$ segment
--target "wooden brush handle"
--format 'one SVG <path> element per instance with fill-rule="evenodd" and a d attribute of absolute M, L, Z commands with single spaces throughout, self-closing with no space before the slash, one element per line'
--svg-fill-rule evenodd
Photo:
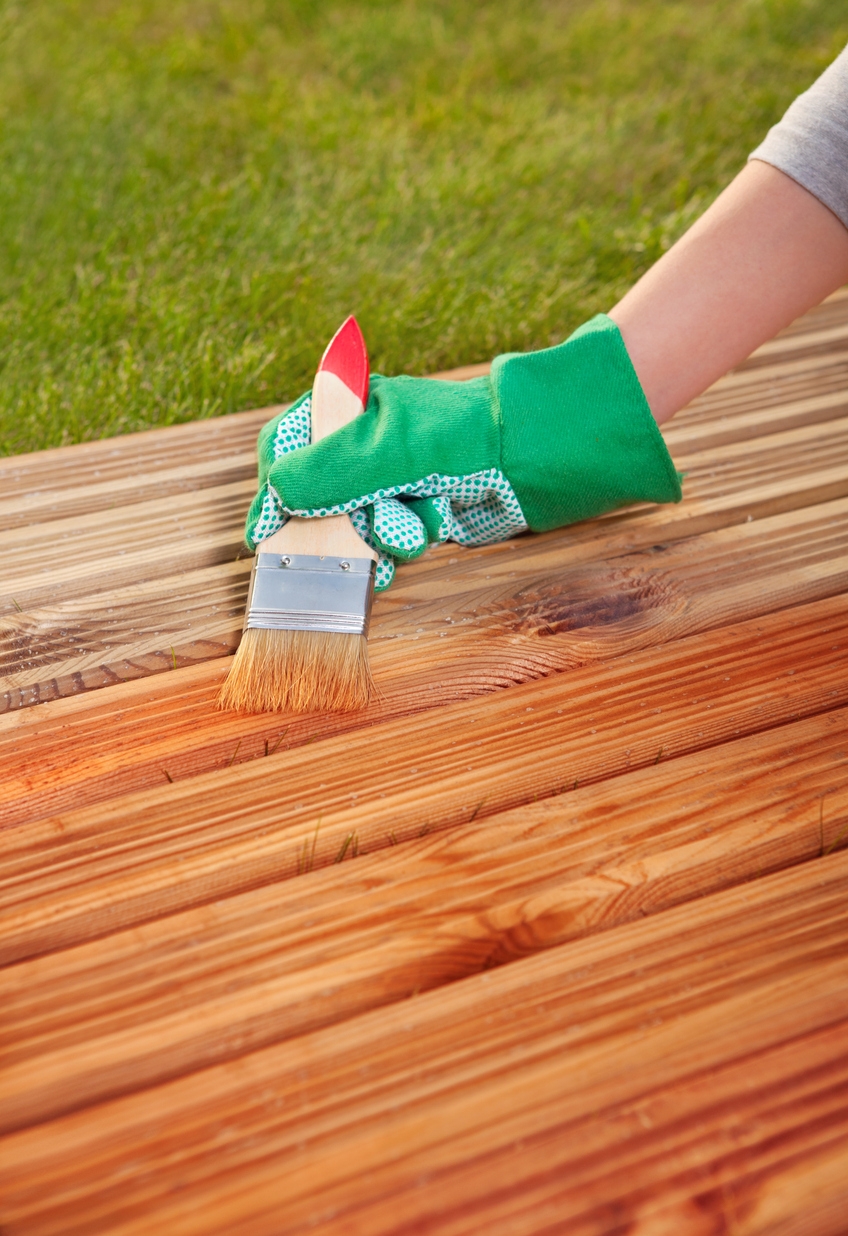
<path fill-rule="evenodd" d="M 316 373 L 312 393 L 311 420 L 311 441 L 315 443 L 328 436 L 354 419 L 363 411 L 363 403 L 355 392 L 338 376 L 329 370 L 321 369 Z"/>
<path fill-rule="evenodd" d="M 257 546 L 257 552 L 266 551 L 276 553 L 368 558 L 376 561 L 378 555 L 357 533 L 347 515 L 309 519 L 291 518 L 282 528 Z M 363 411 L 363 399 L 335 372 L 324 366 L 329 356 L 332 362 L 332 347 L 349 323 L 345 324 L 328 349 L 313 385 L 311 417 L 313 444 L 342 427 Z M 367 393 L 367 366 L 365 372 L 365 389 Z"/>

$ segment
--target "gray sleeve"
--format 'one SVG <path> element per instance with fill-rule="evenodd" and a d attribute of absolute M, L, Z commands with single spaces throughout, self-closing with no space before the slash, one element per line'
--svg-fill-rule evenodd
<path fill-rule="evenodd" d="M 818 198 L 848 227 L 848 48 L 846 48 L 807 91 L 796 98 L 778 124 L 771 128 L 763 141 L 748 157 L 769 163 L 784 172 Z"/>

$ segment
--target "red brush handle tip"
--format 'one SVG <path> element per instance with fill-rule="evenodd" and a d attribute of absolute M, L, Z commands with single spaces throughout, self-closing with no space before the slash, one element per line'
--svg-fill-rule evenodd
<path fill-rule="evenodd" d="M 367 401 L 369 382 L 369 365 L 365 341 L 355 317 L 351 314 L 337 331 L 328 345 L 320 362 L 319 371 L 328 371 L 334 373 L 359 399 L 364 406 Z"/>

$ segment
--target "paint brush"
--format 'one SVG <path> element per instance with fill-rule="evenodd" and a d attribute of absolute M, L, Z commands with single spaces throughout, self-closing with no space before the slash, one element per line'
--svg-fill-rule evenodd
<path fill-rule="evenodd" d="M 218 700 L 221 708 L 253 712 L 334 710 L 347 711 L 366 705 L 372 688 L 366 645 L 377 555 L 359 536 L 347 515 L 308 519 L 292 517 L 284 526 L 257 546 L 251 577 L 242 639 Z M 342 427 L 364 410 L 369 384 L 369 370 L 364 338 L 353 315 L 342 324 L 323 355 L 313 386 L 311 416 L 313 443 Z"/>

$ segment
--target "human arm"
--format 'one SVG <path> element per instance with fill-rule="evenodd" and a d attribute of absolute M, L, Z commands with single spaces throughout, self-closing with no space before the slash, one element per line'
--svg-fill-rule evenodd
<path fill-rule="evenodd" d="M 848 229 L 827 206 L 792 178 L 769 163 L 752 160 L 688 232 L 635 284 L 609 314 L 620 330 L 629 355 L 655 419 L 662 424 L 767 339 L 848 280 Z"/>
<path fill-rule="evenodd" d="M 746 167 L 693 226 L 611 310 L 658 424 L 663 422 L 778 331 L 848 280 L 848 48 L 797 98 L 750 156 Z"/>
<path fill-rule="evenodd" d="M 679 501 L 680 482 L 656 427 L 788 323 L 848 279 L 848 49 L 768 134 L 749 164 L 685 236 L 635 286 L 608 315 L 599 315 L 554 349 L 495 358 L 489 378 L 451 386 L 405 377 L 375 380 L 365 416 L 316 446 L 309 446 L 308 408 L 300 401 L 287 425 L 271 424 L 260 439 L 260 488 L 248 518 L 247 541 L 252 547 L 290 515 L 321 516 L 346 511 L 381 553 L 377 587 L 388 586 L 396 559 L 415 557 L 437 539 L 477 545 L 530 530 L 558 527 L 635 501 Z"/>

